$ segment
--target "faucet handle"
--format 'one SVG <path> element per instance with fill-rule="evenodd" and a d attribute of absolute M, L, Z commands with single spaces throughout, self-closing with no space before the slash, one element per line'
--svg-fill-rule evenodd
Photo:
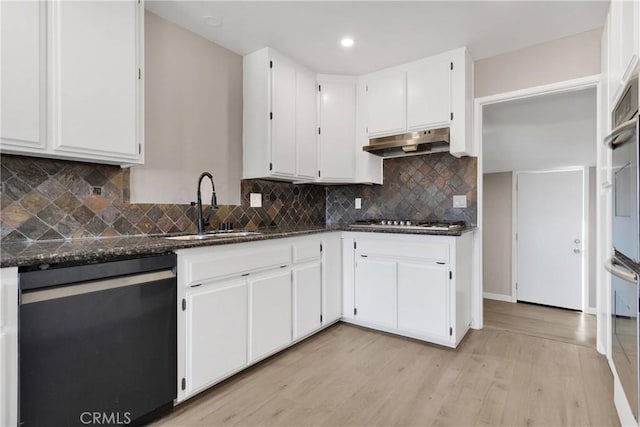
<path fill-rule="evenodd" d="M 191 205 L 192 207 L 197 205 L 198 204 L 194 201 L 191 201 L 190 203 L 190 207 Z"/>

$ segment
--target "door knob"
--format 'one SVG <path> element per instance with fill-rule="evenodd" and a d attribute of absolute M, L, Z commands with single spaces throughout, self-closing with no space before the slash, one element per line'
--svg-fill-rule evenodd
<path fill-rule="evenodd" d="M 574 251 L 573 252 L 577 254 L 580 253 L 580 249 L 576 248 L 572 250 Z"/>

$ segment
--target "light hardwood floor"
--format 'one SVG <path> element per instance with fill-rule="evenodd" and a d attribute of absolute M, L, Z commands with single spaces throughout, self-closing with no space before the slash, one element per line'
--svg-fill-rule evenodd
<path fill-rule="evenodd" d="M 618 422 L 612 399 L 613 380 L 604 357 L 593 348 L 580 342 L 572 343 L 507 329 L 503 324 L 508 322 L 503 313 L 499 316 L 504 327 L 470 331 L 457 350 L 449 349 L 340 323 L 318 334 L 213 388 L 176 409 L 173 414 L 156 424 L 162 426 L 295 426 L 314 425 L 337 426 L 479 426 L 616 426 Z M 485 312 L 485 322 L 491 324 L 496 309 Z M 521 322 L 515 313 L 511 323 Z"/>
<path fill-rule="evenodd" d="M 596 316 L 574 311 L 523 303 L 513 303 L 484 299 L 484 327 L 486 328 L 506 330 L 527 335 L 550 339 L 595 348 L 596 344 Z"/>

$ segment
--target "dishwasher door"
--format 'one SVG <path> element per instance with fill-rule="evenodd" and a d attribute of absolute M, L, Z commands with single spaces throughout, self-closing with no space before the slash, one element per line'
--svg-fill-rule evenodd
<path fill-rule="evenodd" d="M 22 426 L 68 426 L 94 424 L 109 425 L 138 424 L 150 413 L 172 406 L 177 391 L 176 376 L 176 317 L 177 313 L 175 269 L 165 268 L 158 270 L 133 272 L 112 267 L 107 263 L 83 267 L 68 277 L 89 277 L 93 279 L 77 283 L 46 286 L 46 278 L 36 276 L 34 280 L 21 280 L 21 286 L 39 282 L 35 289 L 22 289 L 19 313 L 19 399 L 20 422 Z M 65 272 L 53 271 L 52 282 L 58 280 L 55 276 Z M 118 273 L 115 277 L 95 277 L 102 276 Z"/>

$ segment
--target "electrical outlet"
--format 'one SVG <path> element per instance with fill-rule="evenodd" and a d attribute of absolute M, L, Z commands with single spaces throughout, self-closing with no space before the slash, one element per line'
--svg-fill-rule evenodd
<path fill-rule="evenodd" d="M 262 194 L 260 193 L 250 193 L 250 207 L 254 207 L 254 208 L 258 207 L 262 207 Z"/>
<path fill-rule="evenodd" d="M 453 208 L 467 208 L 467 199 L 466 195 L 454 195 L 453 198 Z"/>
<path fill-rule="evenodd" d="M 361 209 L 361 198 L 355 198 L 355 209 Z"/>

